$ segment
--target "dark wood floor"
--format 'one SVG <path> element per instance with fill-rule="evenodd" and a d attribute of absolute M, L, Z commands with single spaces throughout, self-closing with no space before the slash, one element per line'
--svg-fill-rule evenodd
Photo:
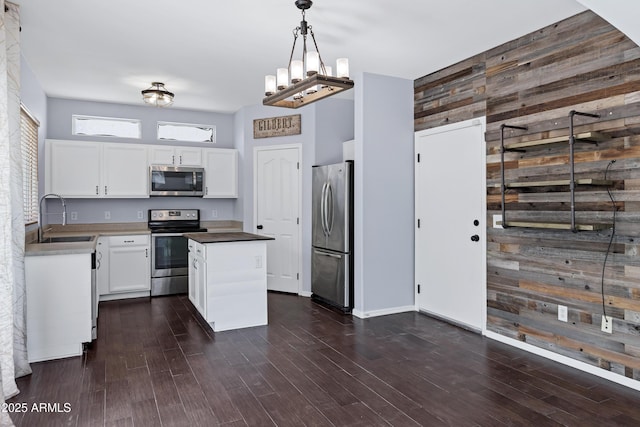
<path fill-rule="evenodd" d="M 561 425 L 576 426 L 640 425 L 640 393 L 521 351 L 417 313 L 407 313 L 363 320 L 337 314 L 302 297 L 269 293 L 269 326 L 215 333 L 202 328 L 185 296 L 176 296 L 100 303 L 99 338 L 83 357 L 32 364 L 33 374 L 18 381 L 21 393 L 9 402 L 27 402 L 28 412 L 11 414 L 17 426 L 219 426 L 301 426 L 305 425 L 368 426 L 443 426 Z M 31 411 L 33 403 L 60 403 L 59 413 Z M 64 403 L 71 404 L 66 413 Z"/>

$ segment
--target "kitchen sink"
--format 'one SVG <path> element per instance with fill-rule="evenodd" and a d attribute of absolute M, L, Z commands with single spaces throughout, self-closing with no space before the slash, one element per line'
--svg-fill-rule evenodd
<path fill-rule="evenodd" d="M 43 239 L 40 243 L 61 243 L 82 242 L 89 242 L 93 240 L 95 236 L 89 235 L 84 235 L 82 236 L 65 236 L 51 237 Z"/>

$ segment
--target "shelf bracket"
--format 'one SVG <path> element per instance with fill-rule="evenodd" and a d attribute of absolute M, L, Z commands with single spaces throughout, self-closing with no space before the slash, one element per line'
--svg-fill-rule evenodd
<path fill-rule="evenodd" d="M 575 110 L 571 110 L 568 115 L 569 115 L 569 154 L 570 176 L 570 197 L 571 219 L 571 231 L 575 233 L 577 230 L 575 216 L 575 177 L 574 154 L 575 137 L 574 130 L 574 118 L 576 115 L 594 118 L 600 118 L 600 115 L 596 114 L 581 112 Z"/>
<path fill-rule="evenodd" d="M 504 129 L 506 128 L 510 129 L 527 130 L 528 128 L 524 126 L 520 126 L 508 125 L 504 123 L 500 125 L 500 134 L 501 148 L 500 152 L 501 156 L 501 199 L 502 227 L 507 229 L 508 223 L 506 217 L 506 207 L 505 205 L 506 201 L 505 194 L 506 190 L 505 177 L 504 154 L 506 150 L 504 144 Z M 523 150 L 512 150 L 515 151 L 525 151 Z"/>

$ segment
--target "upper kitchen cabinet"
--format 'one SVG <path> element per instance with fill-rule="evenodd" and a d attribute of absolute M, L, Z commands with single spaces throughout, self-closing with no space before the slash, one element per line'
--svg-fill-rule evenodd
<path fill-rule="evenodd" d="M 218 149 L 212 148 L 210 149 L 203 149 L 203 153 L 205 170 L 205 198 L 238 198 L 238 152 L 234 149 Z"/>
<path fill-rule="evenodd" d="M 148 150 L 147 146 L 132 144 L 122 144 L 106 143 L 103 147 L 103 195 L 106 197 L 148 197 Z"/>
<path fill-rule="evenodd" d="M 45 193 L 55 193 L 67 198 L 91 198 L 102 197 L 117 198 L 148 197 L 148 149 L 146 145 L 57 140 L 46 140 L 45 149 Z"/>
<path fill-rule="evenodd" d="M 185 147 L 163 146 L 153 146 L 150 150 L 150 154 L 149 165 L 188 166 L 202 166 L 202 150 L 197 147 Z"/>
<path fill-rule="evenodd" d="M 45 193 L 53 193 L 68 197 L 99 197 L 101 184 L 101 159 L 102 145 L 98 143 L 79 141 L 45 140 Z"/>

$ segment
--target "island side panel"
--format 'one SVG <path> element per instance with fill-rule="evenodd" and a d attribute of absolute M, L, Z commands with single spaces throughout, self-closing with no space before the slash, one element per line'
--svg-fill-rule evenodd
<path fill-rule="evenodd" d="M 25 256 L 25 267 L 27 302 L 27 344 L 30 363 L 41 361 L 82 355 L 82 343 L 91 341 L 92 322 L 91 317 L 91 253 L 78 254 L 35 256 Z"/>
<path fill-rule="evenodd" d="M 207 287 L 206 292 L 206 319 L 210 324 L 215 332 L 233 329 L 264 325 L 268 324 L 267 307 L 267 253 L 265 240 L 216 243 L 206 244 Z"/>

